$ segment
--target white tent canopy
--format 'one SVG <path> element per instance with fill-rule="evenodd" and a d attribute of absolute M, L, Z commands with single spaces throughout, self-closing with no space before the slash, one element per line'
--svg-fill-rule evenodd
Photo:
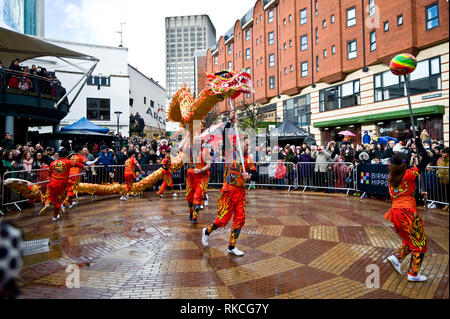
<path fill-rule="evenodd" d="M 69 58 L 93 61 L 98 61 L 98 59 L 94 57 L 58 46 L 42 40 L 0 27 L 0 59 L 5 67 L 8 67 L 13 60 L 17 58 L 20 59 L 20 62 L 33 58 L 46 56 L 50 56 L 62 58 Z"/>

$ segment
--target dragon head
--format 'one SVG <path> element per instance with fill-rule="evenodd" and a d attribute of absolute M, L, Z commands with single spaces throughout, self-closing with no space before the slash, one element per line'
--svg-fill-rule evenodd
<path fill-rule="evenodd" d="M 211 89 L 214 94 L 225 97 L 229 96 L 233 99 L 237 98 L 240 94 L 245 93 L 252 93 L 252 83 L 250 74 L 243 70 L 239 72 L 234 72 L 230 70 L 225 70 L 212 74 L 206 73 L 207 81 L 207 87 Z"/>

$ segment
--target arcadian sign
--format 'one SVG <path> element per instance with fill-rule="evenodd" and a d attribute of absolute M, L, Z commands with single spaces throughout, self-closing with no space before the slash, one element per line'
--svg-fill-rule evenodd
<path fill-rule="evenodd" d="M 389 170 L 387 165 L 383 165 L 381 164 L 377 165 L 373 164 L 362 164 L 357 167 L 357 189 L 360 191 L 372 194 L 388 195 L 388 184 L 387 180 L 389 175 Z"/>

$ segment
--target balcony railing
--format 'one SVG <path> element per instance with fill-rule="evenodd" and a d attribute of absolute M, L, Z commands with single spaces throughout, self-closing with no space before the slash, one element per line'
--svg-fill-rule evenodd
<path fill-rule="evenodd" d="M 8 104 L 33 104 L 38 106 L 47 107 L 47 108 L 56 102 L 65 95 L 66 91 L 64 87 L 61 86 L 59 82 L 51 79 L 22 72 L 14 71 L 7 69 L 0 69 L 0 103 Z M 67 111 L 68 100 L 66 99 L 61 105 L 65 105 L 67 110 L 60 110 L 63 111 Z M 19 99 L 15 96 L 29 97 L 24 99 Z M 30 98 L 34 98 L 34 103 L 30 103 Z"/>

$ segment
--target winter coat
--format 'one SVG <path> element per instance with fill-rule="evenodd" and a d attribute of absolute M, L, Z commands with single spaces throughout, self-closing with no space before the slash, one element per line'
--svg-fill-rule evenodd
<path fill-rule="evenodd" d="M 315 160 L 316 164 L 314 170 L 316 172 L 326 173 L 327 171 L 328 164 L 327 164 L 331 158 L 331 154 L 329 152 L 323 151 L 319 151 L 315 150 L 317 151 L 312 152 L 312 159 Z"/>

